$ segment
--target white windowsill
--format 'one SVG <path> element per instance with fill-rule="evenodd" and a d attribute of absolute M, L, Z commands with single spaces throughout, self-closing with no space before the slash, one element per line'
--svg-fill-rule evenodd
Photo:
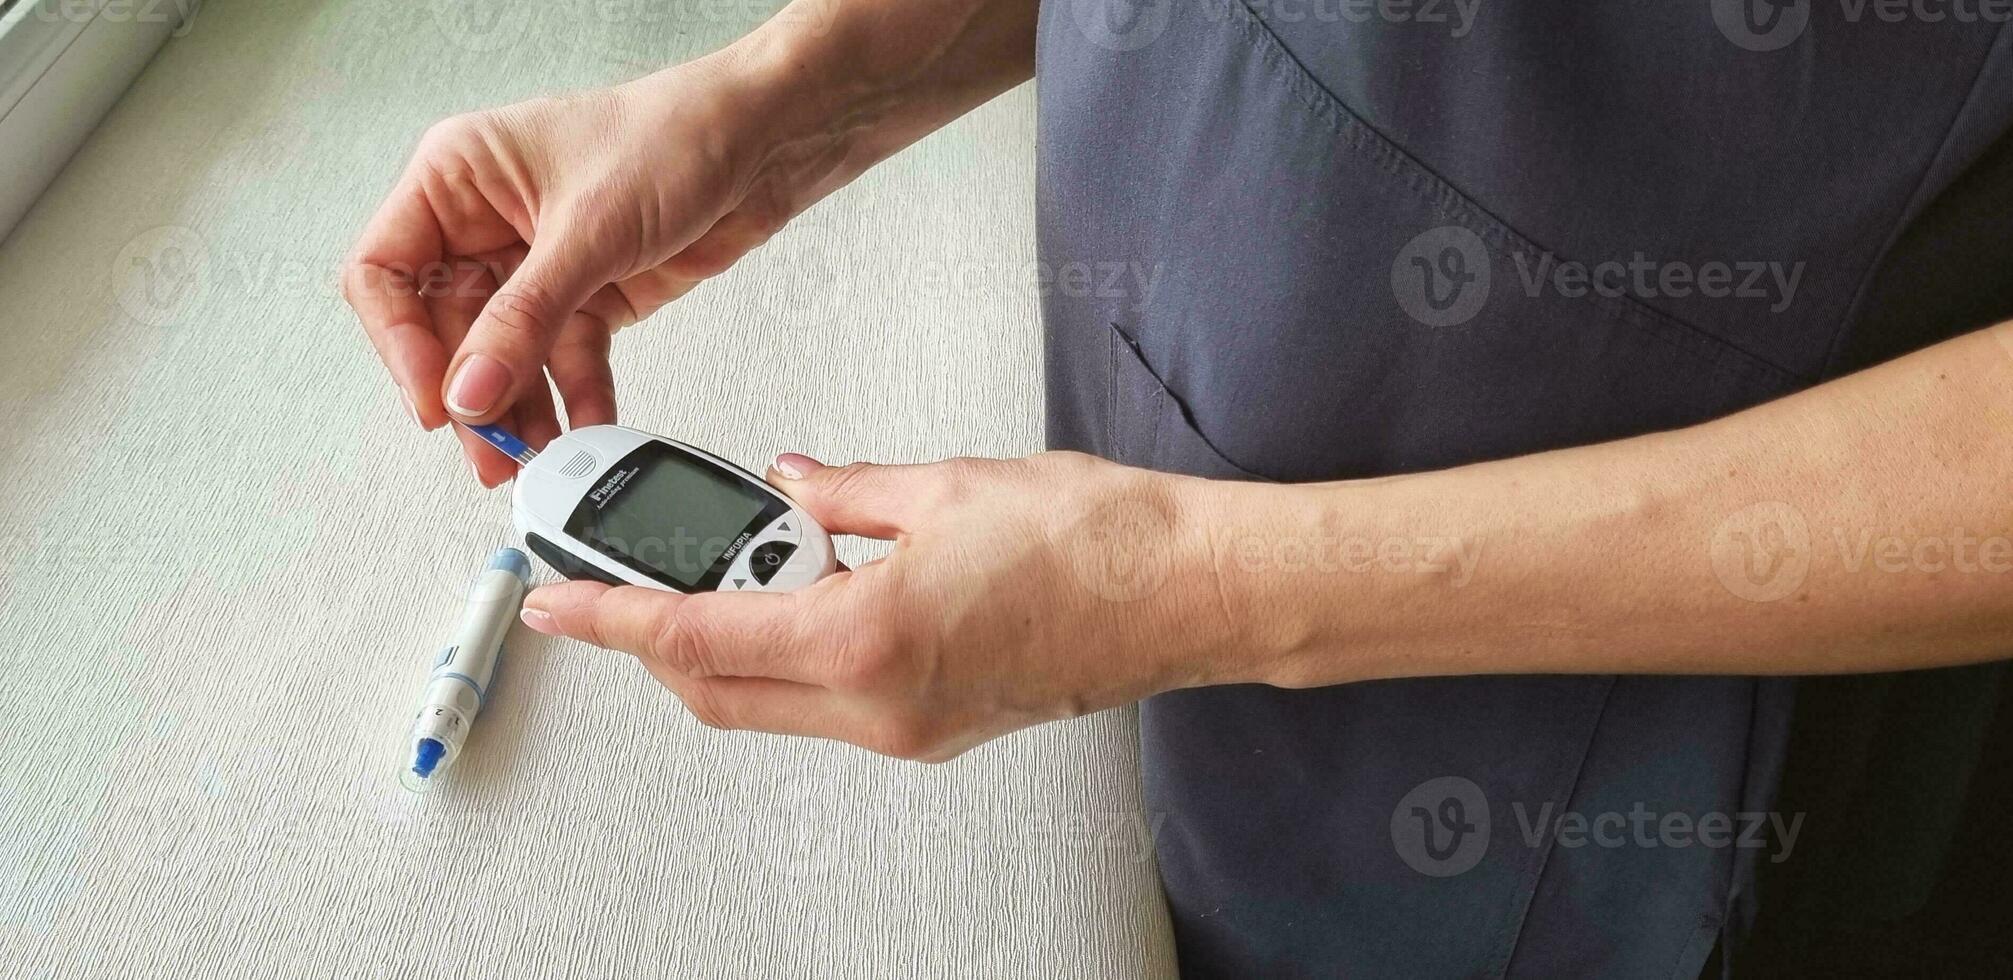
<path fill-rule="evenodd" d="M 196 12 L 195 0 L 17 0 L 0 18 L 0 176 L 0 240 L 6 236 L 169 35 L 181 29 Z"/>

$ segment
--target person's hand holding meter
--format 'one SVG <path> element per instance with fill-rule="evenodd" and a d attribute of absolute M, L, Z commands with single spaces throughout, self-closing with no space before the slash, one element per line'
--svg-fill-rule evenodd
<path fill-rule="evenodd" d="M 794 453 L 780 458 L 768 478 L 829 531 L 899 541 L 890 556 L 788 593 L 679 592 L 579 581 L 539 588 L 527 598 L 523 618 L 534 629 L 632 653 L 702 721 L 710 726 L 837 739 L 900 758 L 941 761 L 997 736 L 1032 725 L 1125 704 L 1163 690 L 1233 680 L 1214 663 L 1235 629 L 1211 586 L 1209 537 L 1183 508 L 1208 498 L 1212 483 L 1128 468 L 1079 454 L 1052 453 L 1021 460 L 961 459 L 928 464 L 824 466 Z"/>

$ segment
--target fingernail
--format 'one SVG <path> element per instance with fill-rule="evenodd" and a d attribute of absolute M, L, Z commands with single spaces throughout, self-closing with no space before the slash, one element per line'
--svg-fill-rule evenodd
<path fill-rule="evenodd" d="M 415 402 L 409 392 L 402 388 L 398 389 L 400 396 L 404 403 L 412 420 L 423 427 L 424 423 L 420 419 Z"/>
<path fill-rule="evenodd" d="M 558 631 L 551 615 L 545 611 L 529 608 L 523 608 L 520 615 L 526 626 L 540 633 L 550 635 L 557 635 Z"/>
<path fill-rule="evenodd" d="M 774 465 L 777 471 L 788 479 L 799 480 L 822 468 L 823 464 L 813 458 L 797 453 L 783 453 L 776 458 Z"/>
<path fill-rule="evenodd" d="M 486 354 L 476 353 L 466 358 L 457 371 L 448 388 L 446 400 L 450 408 L 460 415 L 474 417 L 487 413 L 508 389 L 511 381 L 511 373 L 505 365 Z"/>

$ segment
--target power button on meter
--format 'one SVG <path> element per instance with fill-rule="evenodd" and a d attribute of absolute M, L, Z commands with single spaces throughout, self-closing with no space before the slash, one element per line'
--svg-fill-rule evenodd
<path fill-rule="evenodd" d="M 771 541 L 753 548 L 749 556 L 749 566 L 751 574 L 759 583 L 767 584 L 782 567 L 791 554 L 795 552 L 797 545 L 784 541 Z"/>

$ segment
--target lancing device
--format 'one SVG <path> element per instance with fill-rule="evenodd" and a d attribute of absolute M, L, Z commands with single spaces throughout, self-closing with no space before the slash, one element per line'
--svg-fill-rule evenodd
<path fill-rule="evenodd" d="M 401 785 L 416 793 L 423 792 L 452 765 L 492 685 L 505 637 L 517 619 L 529 579 L 528 557 L 513 547 L 497 551 L 470 589 L 458 631 L 452 643 L 437 653 L 426 689 L 424 701 L 412 725 L 407 762 L 400 776 Z"/>

